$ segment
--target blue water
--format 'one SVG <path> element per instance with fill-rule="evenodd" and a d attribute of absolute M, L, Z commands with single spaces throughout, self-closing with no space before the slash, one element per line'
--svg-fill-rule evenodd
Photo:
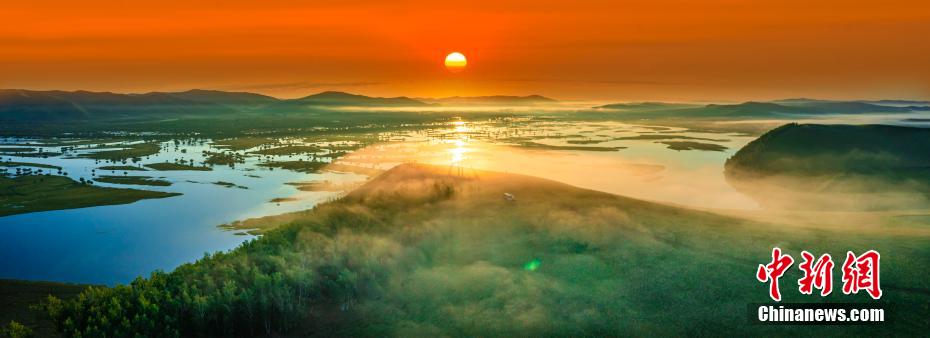
<path fill-rule="evenodd" d="M 122 186 L 140 189 L 179 192 L 184 195 L 169 198 L 144 200 L 129 204 L 40 212 L 0 217 L 0 278 L 60 281 L 99 284 L 127 283 L 138 276 L 146 276 L 155 269 L 171 270 L 181 264 L 194 261 L 205 253 L 232 249 L 252 237 L 221 229 L 216 226 L 238 220 L 307 209 L 323 201 L 336 197 L 340 192 L 301 192 L 286 182 L 325 180 L 337 182 L 365 180 L 363 176 L 347 173 L 307 174 L 284 170 L 272 170 L 255 166 L 256 160 L 251 158 L 247 163 L 238 165 L 235 169 L 217 165 L 213 171 L 130 171 L 129 175 L 157 176 L 174 183 L 170 187 Z M 72 179 L 92 177 L 91 169 L 111 163 L 97 163 L 93 160 L 58 157 L 49 159 L 2 156 L 16 161 L 60 165 Z M 180 157 L 201 161 L 200 151 L 206 147 L 197 145 L 167 150 L 141 162 L 152 163 Z M 268 202 L 275 197 L 296 197 L 299 201 L 278 203 Z M 213 184 L 217 181 L 231 182 L 249 189 L 231 188 Z M 98 175 L 123 175 L 121 171 L 113 173 L 97 170 Z M 96 183 L 101 186 L 120 186 L 112 184 Z"/>

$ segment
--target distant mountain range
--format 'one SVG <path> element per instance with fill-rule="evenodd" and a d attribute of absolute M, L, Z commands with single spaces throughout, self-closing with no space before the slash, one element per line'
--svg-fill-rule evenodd
<path fill-rule="evenodd" d="M 249 93 L 232 93 L 205 91 L 191 91 L 176 93 L 116 94 L 118 93 L 78 91 L 73 92 L 59 91 L 4 90 L 0 92 L 0 120 L 11 121 L 50 121 L 104 118 L 139 117 L 153 114 L 182 111 L 201 114 L 229 110 L 221 103 L 244 102 L 257 102 L 261 96 Z M 217 101 L 222 95 L 223 101 Z"/>
<path fill-rule="evenodd" d="M 150 94 L 163 94 L 176 98 L 193 102 L 231 104 L 269 104 L 279 101 L 279 99 L 265 95 L 247 92 L 233 92 L 210 90 L 194 89 L 189 91 L 179 92 L 153 93 Z"/>
<path fill-rule="evenodd" d="M 523 96 L 501 96 L 455 97 L 432 99 L 415 99 L 407 97 L 374 97 L 335 91 L 328 91 L 294 99 L 282 99 L 254 93 L 194 89 L 181 92 L 155 92 L 139 94 L 124 94 L 108 92 L 73 91 L 44 91 L 7 89 L 0 91 L 0 121 L 38 122 L 45 121 L 140 119 L 216 116 L 247 112 L 299 112 L 305 109 L 325 109 L 339 107 L 427 107 L 445 105 L 521 105 L 551 103 L 557 101 L 539 95 Z"/>
<path fill-rule="evenodd" d="M 930 105 L 930 101 L 908 100 L 856 100 L 852 102 L 858 102 L 874 104 L 881 105 L 908 105 L 921 106 Z M 795 98 L 791 99 L 786 99 L 771 101 L 778 103 L 800 103 L 823 102 L 838 102 L 836 101 L 827 100 L 804 98 Z"/>
<path fill-rule="evenodd" d="M 309 112 L 338 108 L 393 107 L 484 106 L 531 106 L 557 103 L 557 100 L 538 95 L 520 96 L 491 96 L 428 98 L 390 97 L 374 97 L 335 91 L 328 91 L 294 99 L 282 99 L 254 93 L 194 89 L 181 92 L 155 92 L 139 94 L 125 94 L 106 92 L 74 91 L 44 91 L 9 89 L 0 91 L 0 121 L 14 122 L 71 121 L 91 120 L 95 121 L 173 119 L 188 117 L 235 116 L 240 113 L 263 114 L 285 114 Z M 595 107 L 594 114 L 606 112 L 608 116 L 642 118 L 770 118 L 785 115 L 849 114 L 872 113 L 901 113 L 915 111 L 930 111 L 930 104 L 923 101 L 893 100 L 867 101 L 832 101 L 801 98 L 762 102 L 746 102 L 738 104 L 698 104 L 651 102 L 613 104 Z"/>
<path fill-rule="evenodd" d="M 610 104 L 596 107 L 596 109 L 621 112 L 625 115 L 649 117 L 724 118 L 769 118 L 781 115 L 812 115 L 835 114 L 890 113 L 902 113 L 916 111 L 930 111 L 930 105 L 919 105 L 922 101 L 903 101 L 899 100 L 877 101 L 838 101 L 803 99 L 789 99 L 767 102 L 757 102 L 753 101 L 736 104 L 711 104 L 703 105 L 655 102 Z M 877 102 L 889 102 L 881 105 Z M 901 102 L 909 104 L 901 106 Z"/>
<path fill-rule="evenodd" d="M 416 107 L 421 106 L 429 106 L 424 102 L 406 97 L 372 97 L 361 95 L 335 91 L 327 91 L 321 93 L 310 95 L 302 98 L 287 100 L 282 100 L 282 103 L 315 106 L 389 106 L 391 107 L 404 106 Z"/>
<path fill-rule="evenodd" d="M 281 99 L 259 94 L 244 92 L 230 92 L 198 89 L 181 92 L 155 92 L 140 94 L 123 94 L 107 92 L 70 91 L 41 91 L 9 89 L 0 91 L 0 121 L 52 121 L 98 119 L 137 119 L 194 116 L 209 116 L 245 112 L 264 111 L 273 112 L 283 110 L 293 111 L 303 108 L 343 106 L 352 107 L 383 106 L 429 106 L 429 104 L 405 97 L 381 98 L 332 91 L 320 93 L 296 99 Z"/>

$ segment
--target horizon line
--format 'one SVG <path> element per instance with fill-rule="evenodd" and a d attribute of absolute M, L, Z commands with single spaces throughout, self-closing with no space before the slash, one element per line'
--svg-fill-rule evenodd
<path fill-rule="evenodd" d="M 648 99 L 640 100 L 608 99 L 559 99 L 540 94 L 529 94 L 521 95 L 499 94 L 464 96 L 459 95 L 438 97 L 430 96 L 413 96 L 409 95 L 391 96 L 373 96 L 356 92 L 337 90 L 325 90 L 291 98 L 287 98 L 254 91 L 195 88 L 174 91 L 158 90 L 139 92 L 124 92 L 105 90 L 73 89 L 75 90 L 57 89 L 2 88 L 0 91 L 62 92 L 73 93 L 81 92 L 107 94 L 124 95 L 170 94 L 200 91 L 246 94 L 258 95 L 282 101 L 295 100 L 326 93 L 337 93 L 355 95 L 373 98 L 383 98 L 387 99 L 400 98 L 406 98 L 416 100 L 440 100 L 460 98 L 474 98 L 505 97 L 524 98 L 536 96 L 560 102 L 599 102 L 632 103 L 646 103 L 650 102 L 663 103 L 715 103 L 738 102 L 742 103 L 751 102 L 767 102 L 797 100 L 824 101 L 851 101 L 866 102 L 889 101 L 910 101 L 924 103 L 930 103 L 930 98 L 892 98 L 870 99 L 855 98 L 835 99 L 827 99 L 807 97 L 788 97 L 777 99 L 720 100 L 711 99 L 689 100 L 652 100 Z"/>

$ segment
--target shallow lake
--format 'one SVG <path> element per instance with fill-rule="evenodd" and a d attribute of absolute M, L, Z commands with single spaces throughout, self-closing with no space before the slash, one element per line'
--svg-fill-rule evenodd
<path fill-rule="evenodd" d="M 239 234 L 216 227 L 232 221 L 307 209 L 318 203 L 338 196 L 339 192 L 304 192 L 284 183 L 292 182 L 326 180 L 337 182 L 365 180 L 364 176 L 348 173 L 332 173 L 308 174 L 278 169 L 272 170 L 255 166 L 256 160 L 250 159 L 234 168 L 215 166 L 213 171 L 128 171 L 129 175 L 148 175 L 172 182 L 168 187 L 136 186 L 96 183 L 101 186 L 116 186 L 151 190 L 179 192 L 184 195 L 171 198 L 144 200 L 129 204 L 40 212 L 0 217 L 0 228 L 5 233 L 0 239 L 0 278 L 46 280 L 109 284 L 126 282 L 157 269 L 169 270 L 183 263 L 191 262 L 207 252 L 231 249 L 253 236 Z M 94 159 L 12 157 L 12 161 L 58 165 L 72 178 L 91 177 L 91 170 L 110 163 L 95 163 Z M 202 160 L 199 155 L 204 146 L 192 145 L 169 149 L 147 159 L 144 163 L 154 163 L 181 157 Z M 269 202 L 274 198 L 299 196 L 297 201 L 281 203 Z M 122 171 L 113 172 L 97 170 L 98 175 L 123 175 Z M 229 182 L 247 189 L 217 185 L 217 181 Z"/>

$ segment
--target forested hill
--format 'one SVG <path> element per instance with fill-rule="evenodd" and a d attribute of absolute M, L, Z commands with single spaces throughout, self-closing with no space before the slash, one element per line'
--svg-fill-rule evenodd
<path fill-rule="evenodd" d="M 772 209 L 837 210 L 900 210 L 925 209 L 930 206 L 930 129 L 887 125 L 837 125 L 789 124 L 772 130 L 746 145 L 725 163 L 725 173 L 727 180 L 733 187 L 756 200 L 764 207 Z"/>
<path fill-rule="evenodd" d="M 902 249 L 930 247 L 928 236 L 895 231 L 876 233 L 863 243 L 860 233 L 761 224 L 616 196 L 529 177 L 469 170 L 450 176 L 448 168 L 401 164 L 339 200 L 290 216 L 288 223 L 228 253 L 213 254 L 168 273 L 157 272 L 128 286 L 93 288 L 71 301 L 50 300 L 43 306 L 68 336 L 438 336 L 634 336 L 822 334 L 922 334 L 928 330 L 926 304 L 930 261 L 925 252 Z M 752 277 L 757 265 L 770 259 L 772 244 L 834 254 L 872 249 L 896 253 L 882 259 L 882 284 L 895 286 L 879 302 L 895 305 L 886 324 L 871 326 L 788 327 L 751 325 L 746 319 L 746 304 L 769 302 L 767 287 Z M 833 302 L 865 301 L 868 295 L 851 296 L 836 292 L 827 299 Z M 816 299 L 796 292 L 784 292 L 785 302 L 802 302 Z M 796 280 L 800 275 L 793 270 L 782 280 Z M 811 241 L 811 237 L 827 237 L 830 241 Z"/>
<path fill-rule="evenodd" d="M 746 174 L 769 175 L 778 174 L 801 175 L 814 175 L 852 173 L 877 173 L 915 169 L 930 169 L 930 128 L 924 128 L 884 125 L 824 125 L 791 123 L 775 129 L 763 135 L 745 146 L 726 162 L 726 172 L 733 174 Z"/>

